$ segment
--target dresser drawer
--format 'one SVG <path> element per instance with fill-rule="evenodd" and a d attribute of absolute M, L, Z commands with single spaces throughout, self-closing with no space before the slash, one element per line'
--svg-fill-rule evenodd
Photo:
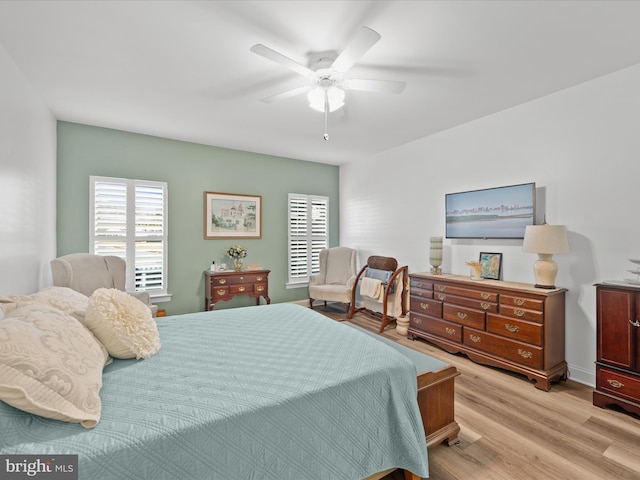
<path fill-rule="evenodd" d="M 515 318 L 501 316 L 492 314 L 488 314 L 486 331 L 510 338 L 514 340 L 541 346 L 543 346 L 543 329 L 542 324 L 514 319 Z"/>
<path fill-rule="evenodd" d="M 258 283 L 254 285 L 254 292 L 258 294 L 266 294 L 268 290 L 268 284 L 266 283 Z"/>
<path fill-rule="evenodd" d="M 446 303 L 443 306 L 443 318 L 458 324 L 469 326 L 480 329 L 485 329 L 485 312 L 469 308 Z"/>
<path fill-rule="evenodd" d="M 253 288 L 253 284 L 233 284 L 229 286 L 230 292 L 230 293 L 234 295 L 239 294 L 250 294 L 254 292 Z"/>
<path fill-rule="evenodd" d="M 222 299 L 223 297 L 227 297 L 229 294 L 229 286 L 212 286 L 212 297 L 215 299 Z"/>
<path fill-rule="evenodd" d="M 433 290 L 433 282 L 432 282 L 422 279 L 411 277 L 410 283 L 410 287 L 413 292 L 413 288 L 424 290 Z"/>
<path fill-rule="evenodd" d="M 479 310 L 496 313 L 498 312 L 498 303 L 483 300 L 441 293 L 436 293 L 434 297 L 435 299 L 440 301 L 458 305 L 465 306 Z"/>
<path fill-rule="evenodd" d="M 434 298 L 438 298 L 438 294 L 454 295 L 497 303 L 498 299 L 498 294 L 476 289 L 471 289 L 442 284 L 434 283 Z"/>
<path fill-rule="evenodd" d="M 411 312 L 410 317 L 410 326 L 429 333 L 460 343 L 462 342 L 462 326 L 439 319 L 418 314 Z"/>
<path fill-rule="evenodd" d="M 410 300 L 410 310 L 415 312 L 441 318 L 442 316 L 442 302 L 427 298 L 417 298 L 412 296 Z"/>
<path fill-rule="evenodd" d="M 543 312 L 541 311 L 529 310 L 524 308 L 505 305 L 500 302 L 499 309 L 499 313 L 504 316 L 506 316 L 517 319 L 530 321 L 540 323 L 542 323 L 543 319 Z"/>
<path fill-rule="evenodd" d="M 543 349 L 536 346 L 511 340 L 506 338 L 465 327 L 463 335 L 463 344 L 473 348 L 479 350 L 510 360 L 519 364 L 538 369 L 542 368 L 543 362 Z"/>
<path fill-rule="evenodd" d="M 500 295 L 500 304 L 517 308 L 522 308 L 532 310 L 543 311 L 544 299 L 536 299 L 506 295 L 502 294 L 504 295 Z"/>
<path fill-rule="evenodd" d="M 598 366 L 596 368 L 596 386 L 597 390 L 608 392 L 620 397 L 623 397 L 635 402 L 640 398 L 640 377 L 636 377 Z"/>
<path fill-rule="evenodd" d="M 410 292 L 411 296 L 417 297 L 428 298 L 433 298 L 433 291 L 431 290 L 426 290 L 413 287 L 411 287 L 411 291 Z"/>

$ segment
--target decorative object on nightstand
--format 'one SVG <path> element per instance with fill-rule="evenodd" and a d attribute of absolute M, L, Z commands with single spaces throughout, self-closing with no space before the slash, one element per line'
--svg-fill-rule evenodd
<path fill-rule="evenodd" d="M 430 237 L 430 263 L 432 267 L 429 273 L 436 274 L 441 274 L 442 272 L 441 268 L 442 263 L 443 243 L 443 237 Z"/>
<path fill-rule="evenodd" d="M 226 253 L 228 256 L 234 260 L 234 270 L 237 272 L 241 272 L 243 263 L 241 259 L 247 256 L 247 249 L 239 245 L 229 247 Z"/>
<path fill-rule="evenodd" d="M 470 276 L 471 280 L 473 280 L 478 281 L 483 280 L 482 273 L 482 264 L 478 262 L 473 261 L 469 261 L 465 264 L 470 267 Z"/>
<path fill-rule="evenodd" d="M 552 258 L 554 254 L 570 253 L 566 228 L 564 225 L 550 225 L 545 223 L 541 225 L 526 226 L 523 244 L 523 251 L 530 253 L 537 253 L 539 257 L 534 264 L 534 272 L 536 284 L 535 288 L 555 289 L 554 284 L 558 270 L 557 265 Z"/>

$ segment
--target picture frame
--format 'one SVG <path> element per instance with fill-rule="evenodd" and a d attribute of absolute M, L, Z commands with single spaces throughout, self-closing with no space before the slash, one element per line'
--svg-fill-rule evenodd
<path fill-rule="evenodd" d="M 256 195 L 236 194 L 204 191 L 204 239 L 244 238 L 262 238 L 262 196 Z"/>
<path fill-rule="evenodd" d="M 501 280 L 502 258 L 502 253 L 481 252 L 479 255 L 479 262 L 481 265 L 481 277 L 486 279 Z"/>

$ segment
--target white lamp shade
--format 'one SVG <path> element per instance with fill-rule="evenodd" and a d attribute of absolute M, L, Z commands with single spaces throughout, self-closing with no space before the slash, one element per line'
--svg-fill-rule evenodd
<path fill-rule="evenodd" d="M 555 254 L 570 253 L 566 227 L 563 225 L 554 225 L 545 224 L 541 225 L 526 226 L 523 244 L 523 251 L 528 253 L 549 254 Z"/>
<path fill-rule="evenodd" d="M 329 103 L 329 111 L 332 112 L 340 108 L 344 105 L 345 92 L 340 88 L 333 86 L 324 87 L 322 86 L 317 86 L 308 92 L 307 96 L 310 107 L 318 111 L 323 112 L 325 111 L 325 90 Z"/>

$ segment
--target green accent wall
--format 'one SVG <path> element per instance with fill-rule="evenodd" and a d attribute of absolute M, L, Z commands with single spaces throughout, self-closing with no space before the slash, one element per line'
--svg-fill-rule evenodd
<path fill-rule="evenodd" d="M 271 271 L 269 278 L 269 293 L 273 304 L 309 298 L 307 288 L 287 289 L 287 197 L 289 193 L 322 195 L 330 198 L 330 247 L 339 244 L 339 167 L 323 164 L 204 145 L 66 122 L 57 123 L 57 255 L 89 251 L 89 179 L 91 175 L 162 181 L 168 182 L 168 226 L 169 230 L 168 285 L 171 301 L 159 304 L 169 315 L 201 311 L 204 307 L 204 271 L 213 261 L 232 263 L 223 253 L 229 246 L 238 243 L 249 249 L 244 263 L 260 264 Z M 262 195 L 262 239 L 204 240 L 204 204 L 203 195 L 205 191 L 255 195 Z M 250 297 L 237 297 L 231 301 L 217 303 L 216 309 L 256 304 Z"/>

